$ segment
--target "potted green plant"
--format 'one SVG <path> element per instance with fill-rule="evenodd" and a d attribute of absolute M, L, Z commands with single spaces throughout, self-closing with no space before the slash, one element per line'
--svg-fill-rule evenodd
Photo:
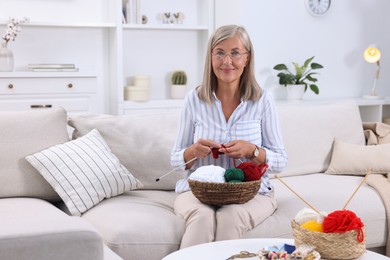
<path fill-rule="evenodd" d="M 174 71 L 171 76 L 171 97 L 174 99 L 181 99 L 185 97 L 186 92 L 187 88 L 186 89 L 187 80 L 187 76 L 185 72 L 185 71 L 180 70 L 178 71 Z"/>
<path fill-rule="evenodd" d="M 313 71 L 324 68 L 321 64 L 312 62 L 314 58 L 314 56 L 305 61 L 302 66 L 295 62 L 291 62 L 294 66 L 295 72 L 291 70 L 284 64 L 278 64 L 272 68 L 275 70 L 280 71 L 277 75 L 279 78 L 279 84 L 286 86 L 289 89 L 297 89 L 297 86 L 300 86 L 302 94 L 307 91 L 308 86 L 315 94 L 319 95 L 319 88 L 315 83 L 319 80 L 313 76 L 319 73 Z M 302 98 L 296 97 L 288 99 L 300 99 Z"/>

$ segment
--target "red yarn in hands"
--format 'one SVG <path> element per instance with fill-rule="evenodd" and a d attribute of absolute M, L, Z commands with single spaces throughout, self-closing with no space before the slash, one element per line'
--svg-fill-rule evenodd
<path fill-rule="evenodd" d="M 223 154 L 223 152 L 219 152 L 219 148 L 211 148 L 211 151 L 214 159 L 218 159 L 219 158 L 219 154 Z M 227 148 L 222 144 L 221 147 L 223 148 Z"/>
<path fill-rule="evenodd" d="M 357 217 L 355 213 L 351 211 L 347 210 L 339 210 L 331 213 L 324 219 L 323 224 L 323 231 L 326 233 L 344 233 L 348 231 L 357 229 L 358 232 L 357 237 L 358 242 L 364 242 L 364 236 L 363 229 L 364 225 L 359 217 Z"/>
<path fill-rule="evenodd" d="M 257 165 L 251 162 L 244 162 L 235 167 L 239 169 L 240 169 L 244 172 L 245 178 L 244 182 L 245 181 L 251 181 L 260 180 L 263 175 L 264 175 L 268 168 L 268 166 L 267 164 L 263 164 Z"/>
<path fill-rule="evenodd" d="M 224 154 L 221 152 L 219 152 L 219 148 L 212 148 L 211 150 L 213 158 L 216 159 L 218 159 L 219 155 L 220 154 Z"/>

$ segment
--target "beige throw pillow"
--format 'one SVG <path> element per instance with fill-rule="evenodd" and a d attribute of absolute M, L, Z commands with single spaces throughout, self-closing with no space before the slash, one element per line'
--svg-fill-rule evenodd
<path fill-rule="evenodd" d="M 288 155 L 288 162 L 286 168 L 279 175 L 284 177 L 323 172 L 329 167 L 332 151 L 332 147 L 334 140 L 340 140 L 344 142 L 360 145 L 365 144 L 363 129 L 359 111 L 357 104 L 353 102 L 344 102 L 332 104 L 310 104 L 312 102 L 295 104 L 290 102 L 277 105 L 284 144 Z"/>
<path fill-rule="evenodd" d="M 177 135 L 179 114 L 174 112 L 162 114 L 114 116 L 108 115 L 87 115 L 71 117 L 69 121 L 69 125 L 74 128 L 73 138 L 77 138 L 84 135 L 93 129 L 97 129 L 103 137 L 112 151 L 129 171 L 144 184 L 143 189 L 174 190 L 176 182 L 184 176 L 186 172 L 180 171 L 176 171 L 157 182 L 155 180 L 173 169 L 170 163 L 170 156 Z"/>
<path fill-rule="evenodd" d="M 366 145 L 361 145 L 351 144 L 335 140 L 333 147 L 333 151 L 329 168 L 326 171 L 326 173 L 331 174 L 343 174 L 360 175 L 364 175 L 371 169 L 373 173 L 385 173 L 390 172 L 390 162 L 389 158 L 390 152 L 390 144 L 372 145 L 364 146 Z"/>
<path fill-rule="evenodd" d="M 60 200 L 59 196 L 47 182 L 24 158 L 26 156 L 50 147 L 54 145 L 63 143 L 69 141 L 69 136 L 67 130 L 67 116 L 66 112 L 63 108 L 57 107 L 58 108 L 39 109 L 24 111 L 14 111 L 0 112 L 0 136 L 1 140 L 0 149 L 0 198 L 5 197 L 32 197 L 50 200 Z"/>

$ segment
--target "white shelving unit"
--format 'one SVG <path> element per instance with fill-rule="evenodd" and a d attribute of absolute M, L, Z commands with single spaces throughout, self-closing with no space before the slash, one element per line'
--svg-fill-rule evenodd
<path fill-rule="evenodd" d="M 80 72 L 65 76 L 87 77 L 82 71 L 93 71 L 97 79 L 91 89 L 95 96 L 87 101 L 93 103 L 88 107 L 95 109 L 87 111 L 97 113 L 128 114 L 170 110 L 181 107 L 181 101 L 170 99 L 170 73 L 175 70 L 186 70 L 188 77 L 188 90 L 200 84 L 204 62 L 205 50 L 209 36 L 214 29 L 214 0 L 140 0 L 140 14 L 149 17 L 146 24 L 123 24 L 123 4 L 128 0 L 76 0 L 69 2 L 44 2 L 24 0 L 3 0 L 0 12 L 0 30 L 4 29 L 8 17 L 30 17 L 30 24 L 22 24 L 22 31 L 16 40 L 9 45 L 15 56 L 15 71 L 10 74 L 0 73 L 0 77 L 28 79 L 26 69 L 28 63 L 73 63 L 80 68 Z M 151 81 L 150 101 L 144 102 L 124 101 L 124 87 L 131 83 L 131 78 L 138 75 L 150 75 Z M 162 24 L 157 15 L 164 12 L 182 12 L 186 16 L 182 24 Z M 25 98 L 30 100 L 45 94 L 48 99 L 53 94 L 49 88 L 46 93 L 36 90 L 36 96 L 33 88 L 31 93 L 25 96 L 8 93 L 7 98 Z M 49 78 L 64 78 L 65 74 L 48 73 L 32 74 L 35 82 L 39 81 L 43 86 Z M 0 103 L 6 104 L 3 97 Z"/>
<path fill-rule="evenodd" d="M 370 122 L 381 122 L 386 118 L 390 118 L 390 98 L 382 99 L 371 99 L 373 100 L 358 98 L 360 99 L 355 99 L 358 104 L 359 104 L 359 108 L 361 115 L 363 121 Z"/>
<path fill-rule="evenodd" d="M 106 72 L 108 40 L 108 32 L 116 27 L 114 8 L 110 0 L 77 0 L 70 2 L 47 2 L 22 0 L 18 1 L 2 0 L 2 8 L 0 8 L 0 31 L 4 29 L 9 17 L 21 18 L 28 17 L 30 22 L 21 26 L 22 30 L 17 37 L 16 41 L 9 43 L 9 48 L 14 52 L 15 66 L 14 72 L 0 72 L 0 110 L 20 110 L 44 107 L 63 106 L 71 113 L 102 113 L 108 111 L 108 101 L 105 101 L 105 97 L 109 91 L 105 87 L 109 81 L 110 75 Z M 79 68 L 79 72 L 28 72 L 27 65 L 31 63 L 73 63 Z"/>
<path fill-rule="evenodd" d="M 117 72 L 117 90 L 111 97 L 111 107 L 110 112 L 114 114 L 133 114 L 157 112 L 161 112 L 180 108 L 183 101 L 171 99 L 170 94 L 170 76 L 173 70 L 182 70 L 186 71 L 188 78 L 187 86 L 188 90 L 200 84 L 203 72 L 205 52 L 208 39 L 214 28 L 214 0 L 189 0 L 184 2 L 179 0 L 141 0 L 140 14 L 147 16 L 148 20 L 147 24 L 125 24 L 121 23 L 117 25 L 115 45 L 117 46 L 116 60 Z M 150 98 L 147 102 L 129 101 L 124 99 L 124 86 L 132 84 L 132 78 L 139 75 L 147 75 L 151 77 Z M 185 14 L 185 18 L 182 24 L 164 24 L 157 17 L 164 12 L 181 12 Z"/>

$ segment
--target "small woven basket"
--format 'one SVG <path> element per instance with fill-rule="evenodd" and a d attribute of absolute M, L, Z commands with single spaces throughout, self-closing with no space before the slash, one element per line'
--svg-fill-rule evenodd
<path fill-rule="evenodd" d="M 294 235 L 295 246 L 299 246 L 303 244 L 311 245 L 317 251 L 320 253 L 322 258 L 329 259 L 336 259 L 341 260 L 354 259 L 359 257 L 366 252 L 365 241 L 361 242 L 361 243 L 357 241 L 357 230 L 352 230 L 345 233 L 330 233 L 314 232 L 301 227 L 299 224 L 292 220 L 293 237 Z M 363 231 L 364 234 L 364 228 Z"/>
<path fill-rule="evenodd" d="M 199 199 L 203 203 L 211 205 L 217 205 L 240 204 L 245 203 L 254 198 L 254 197 L 258 192 L 261 184 L 260 180 L 253 181 L 241 182 L 230 183 L 228 182 L 224 183 L 202 182 L 194 180 L 188 179 L 189 185 L 195 197 Z"/>

